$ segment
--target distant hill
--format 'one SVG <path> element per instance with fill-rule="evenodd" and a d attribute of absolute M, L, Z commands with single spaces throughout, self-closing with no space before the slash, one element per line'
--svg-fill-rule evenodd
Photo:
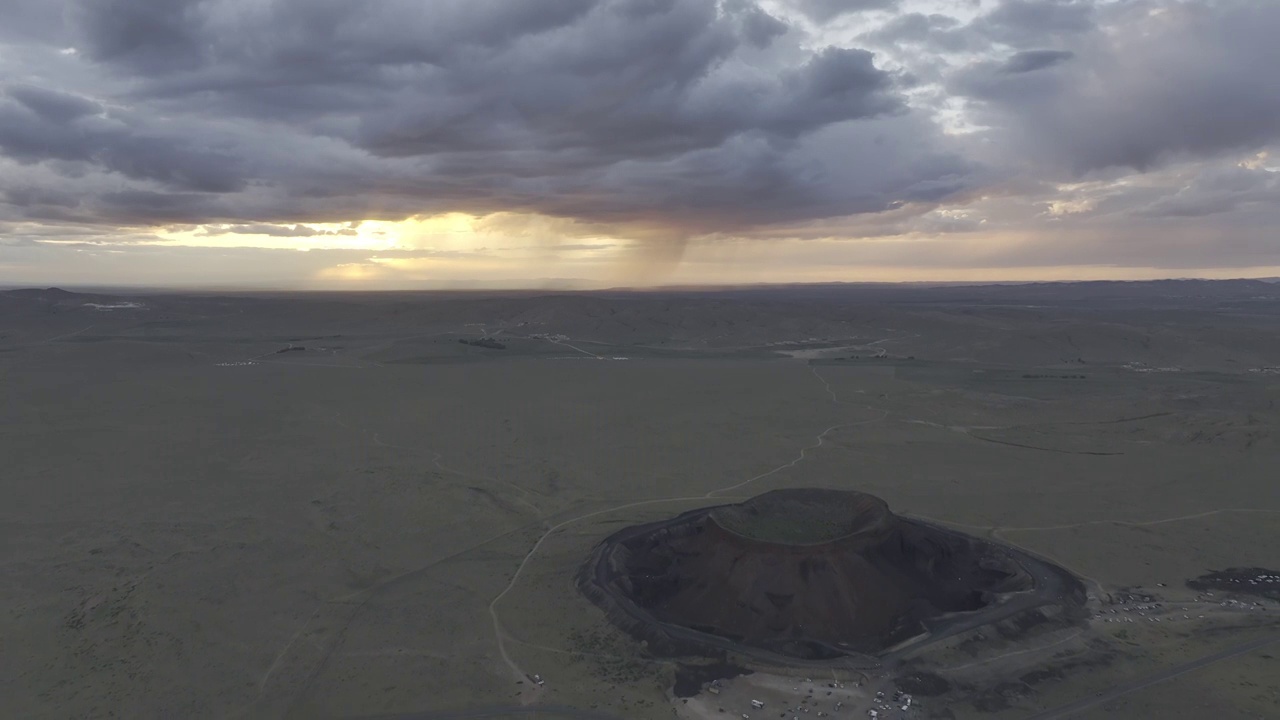
<path fill-rule="evenodd" d="M 3 291 L 3 294 L 18 298 L 22 298 L 52 301 L 59 301 L 73 298 L 81 294 L 54 287 L 42 289 L 31 288 Z"/>
<path fill-rule="evenodd" d="M 141 303 L 126 297 L 102 294 L 73 292 L 57 287 L 47 288 L 26 288 L 0 291 L 0 299 L 29 303 L 35 306 L 53 310 L 69 308 L 108 309 L 118 309 L 142 307 Z"/>

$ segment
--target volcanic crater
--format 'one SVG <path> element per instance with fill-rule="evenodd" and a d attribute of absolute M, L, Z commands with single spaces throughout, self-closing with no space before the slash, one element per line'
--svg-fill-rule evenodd
<path fill-rule="evenodd" d="M 929 637 L 938 638 L 1046 605 L 1081 606 L 1084 589 L 1067 571 L 1011 548 L 892 513 L 882 499 L 860 492 L 823 489 L 788 489 L 769 492 L 741 503 L 693 510 L 670 519 L 623 529 L 597 546 L 578 576 L 579 588 L 619 625 L 660 653 L 681 654 L 733 651 L 774 660 L 826 661 L 853 656 L 882 656 L 897 647 Z"/>

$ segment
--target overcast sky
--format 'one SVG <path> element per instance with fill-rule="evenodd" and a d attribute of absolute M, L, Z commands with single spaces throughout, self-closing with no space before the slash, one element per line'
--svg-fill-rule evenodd
<path fill-rule="evenodd" d="M 1267 0 L 134 0 L 5 0 L 0 30 L 0 284 L 430 288 L 668 283 L 1280 276 L 1280 3 Z"/>

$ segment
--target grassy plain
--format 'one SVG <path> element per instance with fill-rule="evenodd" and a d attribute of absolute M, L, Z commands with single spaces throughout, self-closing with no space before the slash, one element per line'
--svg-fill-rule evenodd
<path fill-rule="evenodd" d="M 1137 286 L 973 290 L 943 289 L 529 296 L 411 295 L 207 296 L 139 295 L 136 308 L 97 309 L 118 300 L 60 293 L 0 293 L 0 648 L 0 715 L 7 717 L 342 718 L 402 713 L 429 719 L 451 710 L 529 703 L 591 709 L 626 718 L 671 718 L 673 663 L 650 659 L 573 589 L 573 575 L 595 542 L 620 527 L 784 487 L 848 487 L 881 496 L 892 509 L 1012 543 L 1054 560 L 1084 577 L 1097 597 L 1137 587 L 1180 609 L 1201 596 L 1183 583 L 1212 569 L 1280 566 L 1280 447 L 1277 443 L 1280 349 L 1280 290 L 1212 283 L 1201 288 Z M 1236 611 L 1200 597 L 1202 610 L 1144 623 L 1095 623 L 1033 659 L 1044 672 L 1029 679 L 1017 644 L 984 655 L 949 646 L 918 662 L 953 679 L 956 693 L 921 705 L 910 717 L 1025 717 L 1278 630 L 1276 602 Z M 1280 715 L 1278 644 L 1085 709 L 1078 717 L 1260 717 Z M 502 350 L 458 343 L 483 336 L 501 340 Z"/>

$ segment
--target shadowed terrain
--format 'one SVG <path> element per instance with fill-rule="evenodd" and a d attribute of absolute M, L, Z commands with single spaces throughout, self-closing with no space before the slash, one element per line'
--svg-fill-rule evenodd
<path fill-rule="evenodd" d="M 1277 714 L 1274 651 L 1252 644 L 1275 632 L 1274 548 L 1280 545 L 1280 508 L 1272 491 L 1280 454 L 1280 287 L 1269 282 L 1174 282 L 992 286 L 816 286 L 590 293 L 178 294 L 140 291 L 0 290 L 0 644 L 9 672 L 0 673 L 0 717 L 298 718 L 504 716 L 484 708 L 577 708 L 594 716 L 636 719 L 752 714 L 751 698 L 796 708 L 796 695 L 841 693 L 842 712 L 864 716 L 899 678 L 936 677 L 910 716 L 1021 719 L 1100 696 L 1131 717 L 1249 717 Z M 660 542 L 656 576 L 702 576 L 686 547 L 721 566 L 750 542 L 773 547 L 783 574 L 759 561 L 751 572 L 771 583 L 754 590 L 736 573 L 721 574 L 724 592 L 775 615 L 754 625 L 734 604 L 688 622 L 761 640 L 755 648 L 702 632 L 693 655 L 672 659 L 620 629 L 573 586 L 585 559 L 611 535 L 717 507 L 716 530 Z M 1084 584 L 1083 618 L 1055 612 L 1035 591 L 1004 593 L 981 566 L 953 591 L 934 579 L 942 554 L 908 552 L 947 530 L 973 540 L 940 542 L 957 558 L 989 544 L 1027 554 L 1022 569 L 1058 567 Z M 808 488 L 881 497 L 903 541 L 801 577 L 800 560 L 815 547 L 887 531 L 878 505 L 809 504 L 808 523 L 752 509 L 749 498 Z M 852 646 L 877 649 L 922 626 L 925 631 L 876 655 L 809 661 L 781 654 L 766 632 L 841 615 L 842 602 L 876 621 L 829 628 Z M 654 584 L 652 594 L 684 612 L 712 599 Z M 827 593 L 838 581 L 871 582 L 882 595 Z M 869 612 L 910 595 L 914 616 Z M 967 612 L 975 592 L 1009 598 Z"/>
<path fill-rule="evenodd" d="M 1003 595 L 1034 589 L 1035 581 L 1008 549 L 894 516 L 879 498 L 851 491 L 800 489 L 773 491 L 739 504 L 688 513 L 673 521 L 630 530 L 609 539 L 585 569 L 584 584 L 604 606 L 628 601 L 651 614 L 658 623 L 686 628 L 778 654 L 808 660 L 833 659 L 854 653 L 873 654 L 925 631 L 924 622 L 944 614 L 979 611 Z"/>

